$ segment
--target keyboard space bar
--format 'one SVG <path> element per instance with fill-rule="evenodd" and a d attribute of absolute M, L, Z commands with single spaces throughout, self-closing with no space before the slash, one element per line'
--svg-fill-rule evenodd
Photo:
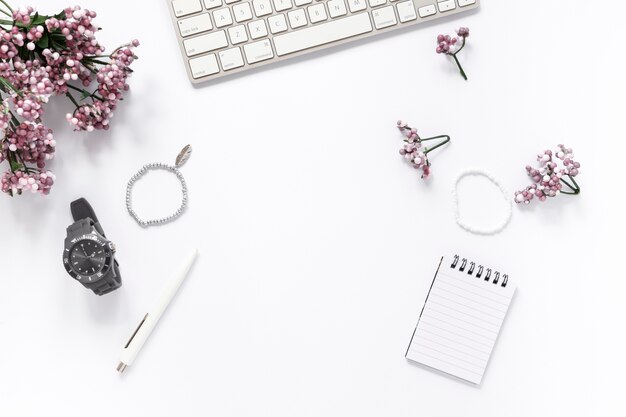
<path fill-rule="evenodd" d="M 329 43 L 372 31 L 372 26 L 368 12 L 356 15 L 322 24 L 315 25 L 311 27 L 304 29 L 273 37 L 277 55 L 281 56 Z"/>

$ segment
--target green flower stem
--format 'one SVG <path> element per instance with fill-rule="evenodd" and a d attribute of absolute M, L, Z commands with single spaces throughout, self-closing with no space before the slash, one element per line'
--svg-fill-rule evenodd
<path fill-rule="evenodd" d="M 450 137 L 447 135 L 438 135 L 440 136 L 436 136 L 428 138 L 420 138 L 420 142 L 437 139 L 443 138 L 447 138 L 447 140 L 446 142 L 450 140 Z"/>
<path fill-rule="evenodd" d="M 67 87 L 79 92 L 80 92 L 86 96 L 84 97 L 91 97 L 100 101 L 104 101 L 104 99 L 98 95 L 97 94 L 96 92 L 92 93 L 90 93 L 87 91 L 74 86 L 69 84 L 67 84 Z"/>
<path fill-rule="evenodd" d="M 445 138 L 445 140 L 431 148 L 425 148 L 425 152 L 424 150 L 425 155 L 428 155 L 428 153 L 446 144 L 451 140 L 449 136 L 447 135 L 438 135 L 440 136 L 430 137 L 432 138 L 421 139 L 421 141 L 425 141 L 437 139 Z"/>
<path fill-rule="evenodd" d="M 89 57 L 85 57 L 84 59 L 88 60 L 92 63 L 94 63 L 102 65 L 108 65 L 109 63 L 102 61 Z"/>
<path fill-rule="evenodd" d="M 78 102 L 76 100 L 72 95 L 71 93 L 67 92 L 66 95 L 70 100 L 76 107 L 78 109 L 80 106 Z"/>
<path fill-rule="evenodd" d="M 4 0 L 0 0 L 0 1 L 12 14 L 13 10 L 9 4 Z"/>
<path fill-rule="evenodd" d="M 577 187 L 576 189 L 573 185 L 568 182 L 563 178 L 561 178 L 561 182 L 562 182 L 567 185 L 569 189 L 573 191 L 577 191 Z"/>
<path fill-rule="evenodd" d="M 460 63 L 460 62 L 456 56 L 465 46 L 466 42 L 466 38 L 464 36 L 462 39 L 462 44 L 461 46 L 456 52 L 452 53 L 448 53 L 448 55 L 452 56 L 458 67 L 461 74 L 467 82 L 468 78 L 463 68 Z"/>
<path fill-rule="evenodd" d="M 572 176 L 568 175 L 568 178 L 572 181 L 574 185 L 571 184 L 563 178 L 561 178 L 561 181 L 569 187 L 572 192 L 566 191 L 561 190 L 560 192 L 564 194 L 571 195 L 577 195 L 581 193 L 581 189 L 580 187 Z"/>
<path fill-rule="evenodd" d="M 466 38 L 464 36 L 462 39 L 462 44 L 460 48 L 454 53 L 454 55 L 458 54 L 464 47 L 466 42 Z"/>
<path fill-rule="evenodd" d="M 23 170 L 27 173 L 33 172 L 34 170 L 28 167 L 23 159 L 21 155 L 17 154 L 18 157 L 22 166 L 23 166 Z"/>
<path fill-rule="evenodd" d="M 96 74 L 99 72 L 88 63 L 84 61 L 83 60 L 83 64 L 91 73 Z"/>
<path fill-rule="evenodd" d="M 7 155 L 7 159 L 8 159 L 11 172 L 15 173 L 14 166 L 14 157 L 13 152 L 8 152 Z"/>
<path fill-rule="evenodd" d="M 468 80 L 468 78 L 464 70 L 456 56 L 456 52 L 455 54 L 451 54 L 451 55 L 454 59 L 459 69 L 461 74 L 466 81 Z M 460 49 L 459 50 L 460 52 Z M 457 52 L 458 54 L 458 51 Z"/>
<path fill-rule="evenodd" d="M 12 111 L 9 111 L 9 113 L 11 116 L 11 121 L 14 125 L 15 128 L 21 124 L 19 120 L 17 118 Z"/>

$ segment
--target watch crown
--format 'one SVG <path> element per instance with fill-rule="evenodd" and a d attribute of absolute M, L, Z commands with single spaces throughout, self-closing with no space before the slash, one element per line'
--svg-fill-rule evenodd
<path fill-rule="evenodd" d="M 109 249 L 113 252 L 117 251 L 116 250 L 116 247 L 114 243 L 113 242 L 109 242 Z"/>

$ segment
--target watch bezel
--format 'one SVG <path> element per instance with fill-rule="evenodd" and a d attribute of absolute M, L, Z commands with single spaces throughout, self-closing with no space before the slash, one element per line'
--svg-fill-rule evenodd
<path fill-rule="evenodd" d="M 71 277 L 83 283 L 93 283 L 97 282 L 105 276 L 109 272 L 114 261 L 114 252 L 109 241 L 97 234 L 92 233 L 90 234 L 84 234 L 71 239 L 65 249 L 63 257 L 63 264 L 66 270 Z M 98 243 L 104 250 L 104 256 L 105 258 L 104 265 L 100 271 L 90 275 L 82 275 L 73 270 L 69 257 L 77 243 L 84 240 L 88 240 Z"/>

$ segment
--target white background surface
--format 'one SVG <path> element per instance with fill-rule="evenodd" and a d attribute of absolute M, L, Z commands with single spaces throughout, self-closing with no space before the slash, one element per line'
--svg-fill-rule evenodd
<path fill-rule="evenodd" d="M 623 186 L 623 104 L 625 64 L 620 55 L 624 39 L 619 24 L 626 10 L 621 3 L 485 1 L 479 12 L 327 52 L 195 90 L 187 81 L 165 3 L 84 0 L 80 3 L 99 12 L 102 42 L 111 48 L 136 36 L 142 41 L 131 93 L 117 113 L 112 131 L 87 135 L 72 133 L 63 120 L 68 107 L 58 98 L 45 115 L 58 140 L 57 159 L 50 165 L 58 179 L 50 197 L 0 198 L 0 415 L 5 416 L 323 416 L 437 416 L 624 415 L 624 327 Z M 519 288 L 481 386 L 477 388 L 406 362 L 403 356 L 440 255 L 456 252 L 509 272 Z M 487 169 L 512 192 L 528 184 L 523 166 L 534 161 L 537 152 L 562 142 L 572 147 L 582 165 L 580 198 L 560 198 L 515 211 L 509 228 L 495 237 L 477 237 L 462 231 L 454 224 L 450 189 L 458 172 L 473 167 Z M 66 276 L 60 259 L 66 226 L 71 223 L 69 201 L 82 196 L 92 201 L 109 237 L 116 242 L 124 280 L 123 289 L 99 299 Z M 168 226 L 143 230 L 124 211 L 125 182 L 145 161 L 171 161 L 186 142 L 194 145 L 194 154 L 183 170 L 190 187 L 190 209 L 180 220 Z M 202 257 L 132 368 L 121 377 L 115 371 L 118 353 L 178 262 L 196 245 Z M 450 134 L 453 144 L 433 155 L 433 176 L 425 183 L 397 155 L 402 139 L 393 125 L 399 117 L 412 122 L 423 135 Z M 434 53 L 434 38 L 463 24 L 472 28 L 468 47 L 460 57 L 471 80 L 464 83 L 452 63 Z M 177 185 L 170 177 L 154 175 L 137 188 L 138 207 L 147 212 L 176 200 Z M 462 197 L 474 215 L 498 216 L 488 203 L 489 189 L 467 183 Z M 47 0 L 38 9 L 54 13 L 67 2 Z"/>

